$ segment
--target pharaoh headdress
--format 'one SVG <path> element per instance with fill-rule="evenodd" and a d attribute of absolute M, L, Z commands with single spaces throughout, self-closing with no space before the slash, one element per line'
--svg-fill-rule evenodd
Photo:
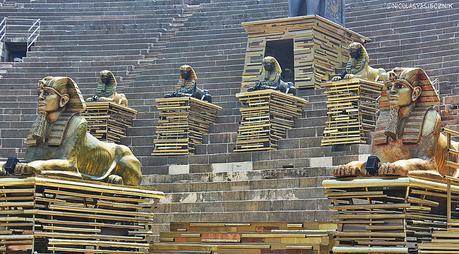
<path fill-rule="evenodd" d="M 407 120 L 402 133 L 402 141 L 406 144 L 415 144 L 419 142 L 421 135 L 425 116 L 428 110 L 440 103 L 440 99 L 438 94 L 424 70 L 417 68 L 396 68 L 388 73 L 389 79 L 386 83 L 385 87 L 382 92 L 379 102 L 380 114 L 377 121 L 373 141 L 376 145 L 388 143 L 388 138 L 385 134 L 385 128 L 389 121 L 390 104 L 388 98 L 388 90 L 392 85 L 393 83 L 400 82 L 404 83 L 412 87 L 421 87 L 421 94 L 417 100 L 414 108 Z"/>
<path fill-rule="evenodd" d="M 263 63 L 267 62 L 269 63 L 273 63 L 274 65 L 274 72 L 279 74 L 279 76 L 282 72 L 281 66 L 280 65 L 278 61 L 274 57 L 270 56 L 266 56 L 263 60 Z M 267 81 L 265 80 L 270 77 L 269 72 L 266 71 L 263 65 L 262 66 L 260 76 L 260 81 Z"/>
<path fill-rule="evenodd" d="M 75 82 L 71 78 L 67 77 L 52 77 L 48 76 L 39 81 L 38 87 L 50 87 L 57 91 L 60 95 L 69 94 L 69 99 L 68 103 L 64 106 L 65 108 L 61 113 L 57 121 L 51 125 L 51 129 L 47 138 L 48 145 L 53 146 L 59 146 L 62 144 L 68 124 L 72 117 L 77 114 L 86 110 L 86 105 L 82 95 L 79 88 Z M 28 146 L 34 146 L 38 145 L 36 138 L 32 135 L 35 134 L 31 132 L 28 136 L 26 141 Z"/>
<path fill-rule="evenodd" d="M 191 73 L 190 80 L 194 81 L 198 79 L 197 76 L 197 75 L 194 69 L 189 65 L 182 65 L 180 68 L 180 70 L 184 70 L 192 72 Z M 182 76 L 180 74 L 178 79 L 183 80 Z"/>
<path fill-rule="evenodd" d="M 117 82 L 115 77 L 113 73 L 108 70 L 104 70 L 99 73 L 99 79 L 98 84 L 96 90 L 96 95 L 99 97 L 111 97 L 116 91 Z M 105 83 L 103 79 L 107 78 L 108 76 L 108 83 Z"/>
<path fill-rule="evenodd" d="M 349 74 L 355 74 L 362 70 L 365 66 L 365 65 L 369 63 L 369 56 L 364 46 L 360 43 L 356 42 L 352 42 L 349 46 L 349 48 L 359 47 L 361 50 L 360 54 L 358 59 L 355 59 L 351 57 L 353 56 L 348 56 L 350 57 L 346 65 L 346 72 Z"/>

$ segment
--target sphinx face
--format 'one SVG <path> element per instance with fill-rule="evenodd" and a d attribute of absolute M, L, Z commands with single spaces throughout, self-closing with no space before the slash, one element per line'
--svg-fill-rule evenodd
<path fill-rule="evenodd" d="M 360 57 L 362 49 L 361 47 L 350 47 L 349 49 L 349 53 L 352 58 L 357 59 Z"/>
<path fill-rule="evenodd" d="M 266 71 L 272 72 L 274 69 L 274 64 L 271 62 L 265 61 L 267 62 L 263 62 L 263 66 Z"/>
<path fill-rule="evenodd" d="M 396 83 L 390 83 L 388 95 L 388 98 L 391 106 L 402 107 L 408 106 L 413 102 L 412 97 L 413 99 L 413 89 L 409 86 L 403 83 L 399 82 L 394 82 Z"/>
<path fill-rule="evenodd" d="M 58 111 L 60 107 L 60 101 L 61 97 L 56 92 L 53 88 L 47 87 L 43 87 L 38 90 L 39 94 L 38 99 L 38 111 L 42 113 L 50 113 Z"/>
<path fill-rule="evenodd" d="M 191 71 L 186 69 L 180 69 L 180 76 L 183 78 L 181 79 L 188 80 L 191 78 Z"/>
<path fill-rule="evenodd" d="M 109 84 L 110 80 L 109 76 L 107 75 L 101 75 L 100 78 L 101 82 L 106 85 Z"/>

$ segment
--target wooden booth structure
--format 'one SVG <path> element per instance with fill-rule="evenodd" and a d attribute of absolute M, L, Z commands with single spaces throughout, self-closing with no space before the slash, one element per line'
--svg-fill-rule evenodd
<path fill-rule="evenodd" d="M 240 109 L 242 119 L 238 130 L 235 151 L 256 151 L 277 149 L 279 139 L 286 138 L 287 130 L 293 127 L 295 119 L 302 115 L 303 109 L 306 105 L 307 101 L 299 97 L 268 89 L 270 90 L 263 90 L 236 94 L 243 106 Z"/>
<path fill-rule="evenodd" d="M 83 114 L 88 123 L 88 128 L 91 134 L 101 141 L 106 141 L 121 144 L 121 138 L 126 136 L 126 129 L 133 126 L 133 121 L 138 111 L 112 102 L 86 102 L 86 110 Z"/>
<path fill-rule="evenodd" d="M 369 143 L 370 133 L 375 129 L 378 107 L 378 102 L 377 100 L 380 95 L 384 85 L 382 83 L 359 79 L 349 79 L 333 82 L 323 83 L 322 86 L 326 89 L 325 93 L 327 96 L 327 119 L 321 144 L 323 146 L 343 144 L 362 144 Z"/>
<path fill-rule="evenodd" d="M 31 177 L 0 177 L 1 208 L 0 215 L 0 253 L 111 253 L 115 254 L 128 253 L 147 253 L 151 240 L 149 236 L 154 217 L 153 208 L 160 198 L 165 197 L 162 192 L 149 190 L 139 187 L 109 184 L 100 182 L 35 176 Z"/>
<path fill-rule="evenodd" d="M 203 135 L 207 134 L 210 127 L 215 121 L 217 116 L 218 111 L 222 109 L 220 106 L 190 97 L 175 97 L 173 98 L 164 98 L 156 99 L 156 106 L 159 111 L 159 121 L 156 127 L 156 137 L 154 141 L 155 146 L 152 155 L 180 155 L 193 154 L 195 151 L 195 144 L 202 144 Z"/>
<path fill-rule="evenodd" d="M 273 56 L 278 60 L 283 70 L 283 75 L 282 80 L 289 82 L 293 82 L 297 88 L 301 89 L 306 88 L 319 88 L 321 83 L 329 80 L 336 68 L 342 68 L 348 59 L 347 47 L 352 42 L 359 42 L 363 44 L 369 39 L 340 25 L 319 16 L 300 16 L 302 17 L 282 18 L 278 19 L 247 22 L 241 23 L 249 37 L 248 38 L 241 91 L 245 91 L 257 81 L 262 66 L 262 59 L 266 56 Z"/>

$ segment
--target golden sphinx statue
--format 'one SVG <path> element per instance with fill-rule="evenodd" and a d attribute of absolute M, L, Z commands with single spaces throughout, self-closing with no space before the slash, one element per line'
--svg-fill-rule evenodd
<path fill-rule="evenodd" d="M 442 132 L 441 119 L 439 114 L 433 107 L 439 104 L 440 99 L 427 74 L 421 68 L 397 68 L 387 73 L 388 77 L 379 102 L 380 114 L 376 123 L 376 129 L 372 137 L 372 152 L 381 162 L 377 171 L 377 175 L 393 175 L 397 176 L 418 175 L 431 177 L 448 176 L 458 177 L 457 169 L 446 166 L 446 161 L 448 153 L 447 138 Z M 366 161 L 355 161 L 347 164 L 338 166 L 334 171 L 335 177 L 362 176 L 371 174 L 366 170 Z M 453 149 L 458 150 L 457 142 L 452 142 Z"/>
<path fill-rule="evenodd" d="M 120 93 L 116 92 L 117 83 L 116 79 L 114 75 L 110 70 L 104 70 L 100 72 L 96 90 L 96 95 L 93 96 L 86 99 L 86 101 L 91 102 L 98 102 L 96 101 L 105 102 L 113 102 L 120 105 L 127 107 L 128 105 L 128 101 L 125 95 Z"/>
<path fill-rule="evenodd" d="M 69 176 L 121 184 L 139 185 L 141 177 L 141 166 L 139 161 L 126 146 L 103 142 L 99 141 L 88 132 L 88 126 L 86 120 L 79 114 L 87 108 L 77 84 L 69 77 L 46 77 L 38 82 L 38 115 L 28 136 L 26 141 L 28 148 L 25 159 L 30 162 L 17 164 L 13 174 L 36 174 Z M 4 168 L 4 163 L 1 163 L 0 168 Z M 3 174 L 7 173 L 3 169 Z"/>
<path fill-rule="evenodd" d="M 277 90 L 281 92 L 289 94 L 296 95 L 296 88 L 292 82 L 284 82 L 281 78 L 282 70 L 280 65 L 276 58 L 270 56 L 266 56 L 262 62 L 262 67 L 261 72 L 259 76 L 259 81 L 254 84 L 256 85 L 249 87 L 247 91 L 251 91 L 264 90 L 268 89 Z"/>
<path fill-rule="evenodd" d="M 346 79 L 359 78 L 371 81 L 384 81 L 386 78 L 386 74 L 385 70 L 381 68 L 377 69 L 372 68 L 369 64 L 369 56 L 364 46 L 360 43 L 356 42 L 352 42 L 349 46 L 349 59 L 346 65 L 344 70 L 338 75 L 333 77 L 331 81 L 337 81 L 342 79 Z"/>

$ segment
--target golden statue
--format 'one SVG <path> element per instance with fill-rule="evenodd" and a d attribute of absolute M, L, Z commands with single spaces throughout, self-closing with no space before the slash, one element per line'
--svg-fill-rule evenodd
<path fill-rule="evenodd" d="M 93 96 L 86 99 L 86 101 L 91 102 L 95 102 L 99 101 L 104 102 L 113 102 L 120 105 L 127 107 L 128 105 L 128 101 L 125 95 L 120 93 L 116 92 L 117 83 L 116 79 L 114 75 L 111 71 L 107 70 L 102 70 L 99 75 L 99 79 L 96 90 L 96 95 Z"/>
<path fill-rule="evenodd" d="M 388 73 L 388 80 L 380 98 L 380 114 L 377 120 L 376 129 L 372 137 L 372 153 L 379 158 L 382 162 L 378 170 L 378 175 L 394 175 L 398 176 L 417 175 L 434 177 L 443 176 L 458 176 L 458 171 L 445 165 L 448 153 L 447 138 L 441 131 L 441 119 L 439 114 L 433 107 L 439 104 L 440 99 L 427 74 L 421 68 L 396 68 Z M 368 175 L 365 169 L 365 161 L 355 161 L 347 164 L 338 166 L 334 171 L 335 177 L 358 176 Z M 457 142 L 452 142 L 453 149 L 458 150 Z"/>
<path fill-rule="evenodd" d="M 165 98 L 178 97 L 191 97 L 212 103 L 212 97 L 208 90 L 204 89 L 197 88 L 197 75 L 194 69 L 189 65 L 182 65 L 179 70 L 180 72 L 179 81 L 176 87 L 176 91 L 169 94 L 166 94 Z"/>
<path fill-rule="evenodd" d="M 369 66 L 369 56 L 364 46 L 360 43 L 356 42 L 352 42 L 349 46 L 349 55 L 350 57 L 343 72 L 332 78 L 332 81 L 337 81 L 342 79 L 346 79 L 359 78 L 371 81 L 377 81 L 379 80 L 384 81 L 386 78 L 386 74 L 385 70 L 381 68 L 375 69 Z"/>
<path fill-rule="evenodd" d="M 248 88 L 248 91 L 253 91 L 269 89 L 278 90 L 284 93 L 296 95 L 296 89 L 292 82 L 285 82 L 281 80 L 282 69 L 279 63 L 273 56 L 268 56 L 263 59 L 262 64 L 261 74 L 259 76 L 259 81 L 252 87 Z"/>
<path fill-rule="evenodd" d="M 38 115 L 27 138 L 28 149 L 25 158 L 30 163 L 21 163 L 16 166 L 14 174 L 25 174 L 64 175 L 121 184 L 138 185 L 141 179 L 141 166 L 139 161 L 126 146 L 103 142 L 99 141 L 88 132 L 87 121 L 79 114 L 87 108 L 77 84 L 69 77 L 46 77 L 39 81 L 38 90 Z"/>

